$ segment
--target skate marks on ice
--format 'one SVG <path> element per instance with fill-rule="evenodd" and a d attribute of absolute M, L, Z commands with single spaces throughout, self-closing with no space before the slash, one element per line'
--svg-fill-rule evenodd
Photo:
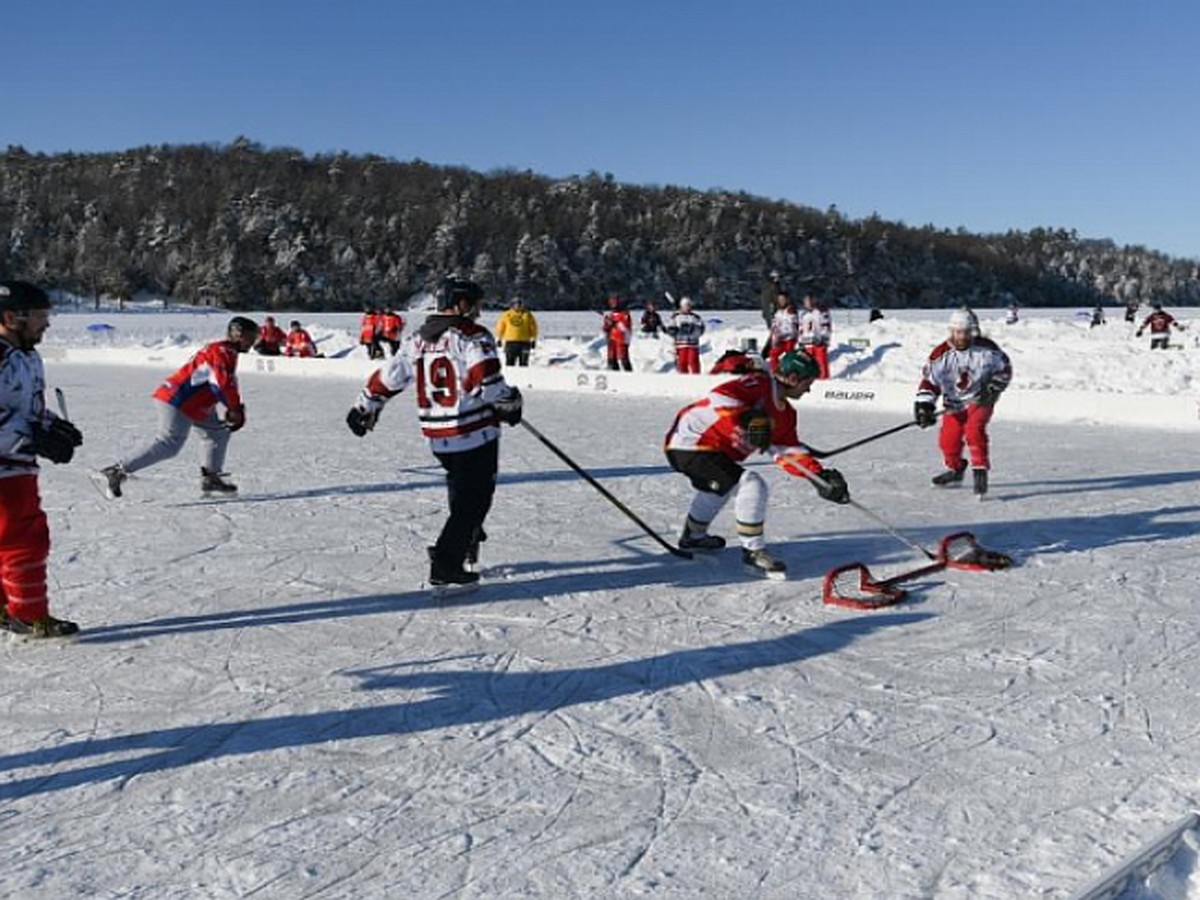
<path fill-rule="evenodd" d="M 916 624 L 932 617 L 925 613 L 898 613 L 851 618 L 769 639 L 675 651 L 661 655 L 591 667 L 538 671 L 439 669 L 435 660 L 428 671 L 417 664 L 399 664 L 341 673 L 358 681 L 355 691 L 397 691 L 415 695 L 409 702 L 227 722 L 213 722 L 60 744 L 54 747 L 0 755 L 0 770 L 10 774 L 53 766 L 54 772 L 13 778 L 0 785 L 0 800 L 8 801 L 25 796 L 188 766 L 198 761 L 281 750 L 285 748 L 502 722 L 586 704 L 598 704 L 621 696 L 656 693 L 748 672 L 801 663 L 837 651 L 876 631 Z M 104 760 L 72 768 L 70 763 Z"/>

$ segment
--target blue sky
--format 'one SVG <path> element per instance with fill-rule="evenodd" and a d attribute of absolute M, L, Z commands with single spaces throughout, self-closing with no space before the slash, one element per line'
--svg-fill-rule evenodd
<path fill-rule="evenodd" d="M 312 0 L 33 0 L 5 5 L 0 142 L 39 151 L 120 149 L 150 143 L 227 142 L 237 136 L 313 152 L 344 150 L 488 169 L 511 167 L 559 175 L 600 171 L 631 182 L 729 188 L 860 216 L 874 213 L 913 224 L 996 232 L 1045 224 L 1200 259 L 1200 53 L 1200 3 L 1189 0 L 878 0 L 572 2 Z"/>

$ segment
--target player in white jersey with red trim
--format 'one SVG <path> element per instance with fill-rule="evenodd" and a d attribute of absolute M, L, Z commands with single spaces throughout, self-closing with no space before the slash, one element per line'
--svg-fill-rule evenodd
<path fill-rule="evenodd" d="M 680 301 L 678 309 L 672 316 L 665 330 L 673 338 L 676 352 L 676 370 L 684 374 L 700 374 L 700 343 L 705 331 L 705 325 L 702 318 L 693 311 L 691 298 L 683 297 Z"/>
<path fill-rule="evenodd" d="M 731 497 L 736 496 L 735 511 L 745 566 L 758 573 L 777 578 L 785 576 L 786 566 L 765 549 L 764 526 L 768 494 L 765 480 L 756 472 L 744 469 L 740 463 L 755 452 L 769 452 L 812 474 L 819 475 L 823 484 L 814 483 L 823 498 L 840 503 L 850 502 L 846 481 L 835 469 L 824 469 L 816 459 L 806 453 L 797 435 L 797 415 L 790 402 L 806 394 L 819 373 L 816 363 L 804 351 L 791 351 L 780 357 L 774 372 L 754 372 L 720 384 L 704 397 L 679 411 L 667 435 L 664 448 L 671 467 L 687 476 L 697 491 L 692 501 L 679 544 L 683 549 L 718 550 L 725 546 L 725 539 L 708 533 L 708 527 Z"/>
<path fill-rule="evenodd" d="M 1008 357 L 993 341 L 978 335 L 978 320 L 972 312 L 966 309 L 953 311 L 949 323 L 950 337 L 934 349 L 924 367 L 914 406 L 915 421 L 922 429 L 933 425 L 936 419 L 935 402 L 938 396 L 942 397 L 944 410 L 939 442 L 947 470 L 931 479 L 936 486 L 950 486 L 962 482 L 968 463 L 963 457 L 964 442 L 969 453 L 975 494 L 982 497 L 987 493 L 990 450 L 987 428 L 1000 395 L 1007 389 L 1012 377 L 1012 368 Z"/>
<path fill-rule="evenodd" d="M 374 428 L 383 407 L 390 398 L 415 384 L 421 429 L 438 461 L 447 472 L 450 514 L 435 545 L 429 548 L 431 564 L 430 583 L 436 587 L 474 584 L 480 576 L 464 567 L 476 561 L 479 543 L 487 538 L 482 528 L 493 499 L 497 471 L 500 423 L 515 425 L 521 420 L 522 399 L 518 390 L 504 381 L 493 335 L 477 322 L 484 294 L 479 285 L 467 279 L 451 278 L 438 291 L 438 308 L 417 331 L 410 333 L 389 363 L 371 376 L 346 420 L 352 432 L 361 437 Z"/>
<path fill-rule="evenodd" d="M 776 296 L 776 310 L 770 324 L 769 351 L 769 367 L 774 370 L 780 358 L 786 353 L 796 349 L 800 333 L 800 317 L 787 292 L 781 291 Z"/>
<path fill-rule="evenodd" d="M 38 457 L 57 463 L 69 462 L 83 437 L 76 427 L 46 408 L 44 368 L 35 348 L 49 326 L 51 304 L 45 292 L 26 281 L 0 281 L 0 627 L 39 638 L 68 636 L 78 631 L 76 623 L 50 616 L 47 591 L 47 561 L 51 545 L 47 518 L 41 507 L 38 485 Z"/>
<path fill-rule="evenodd" d="M 832 316 L 828 308 L 819 302 L 814 293 L 810 292 L 804 296 L 804 309 L 799 314 L 800 335 L 799 340 L 800 346 L 811 355 L 818 365 L 820 373 L 818 377 L 822 380 L 829 379 L 828 348 L 832 339 L 833 325 Z"/>

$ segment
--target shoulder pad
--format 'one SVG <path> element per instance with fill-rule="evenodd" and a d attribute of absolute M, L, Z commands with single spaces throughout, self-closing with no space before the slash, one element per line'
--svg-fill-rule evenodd
<path fill-rule="evenodd" d="M 951 346 L 948 341 L 945 341 L 934 348 L 929 357 L 929 361 L 934 361 L 942 357 L 950 350 Z"/>

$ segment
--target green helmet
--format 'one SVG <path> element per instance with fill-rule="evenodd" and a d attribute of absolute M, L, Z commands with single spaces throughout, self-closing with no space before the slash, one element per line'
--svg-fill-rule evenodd
<path fill-rule="evenodd" d="M 802 350 L 793 350 L 783 354 L 779 359 L 775 370 L 777 375 L 784 376 L 797 376 L 804 379 L 816 379 L 820 373 L 819 366 L 812 356 Z"/>

